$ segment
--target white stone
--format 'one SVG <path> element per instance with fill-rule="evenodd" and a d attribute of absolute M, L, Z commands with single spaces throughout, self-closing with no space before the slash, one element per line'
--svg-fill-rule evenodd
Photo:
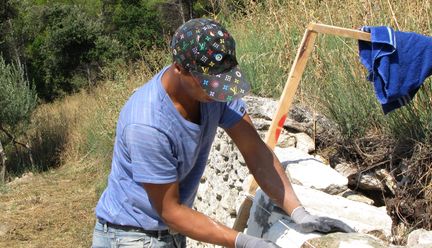
<path fill-rule="evenodd" d="M 391 219 L 383 209 L 372 206 L 362 203 L 349 200 L 339 196 L 330 195 L 320 191 L 297 185 L 293 185 L 295 191 L 303 205 L 311 214 L 328 217 L 341 220 L 356 230 L 361 233 L 367 233 L 373 231 L 378 230 L 388 237 L 391 235 L 391 229 L 392 223 Z M 300 247 L 303 241 L 310 239 L 313 235 L 301 233 L 297 230 L 296 226 L 287 215 L 281 213 L 274 205 L 260 188 L 255 196 L 248 224 L 247 234 L 259 237 L 267 238 L 283 247 Z M 316 232 L 315 235 L 320 235 Z"/>
<path fill-rule="evenodd" d="M 367 173 L 369 174 L 362 174 L 359 179 L 356 174 L 349 177 L 350 184 L 352 185 L 356 185 L 359 189 L 370 190 L 382 191 L 384 190 L 384 186 L 380 179 L 376 177 L 376 175 L 372 173 Z"/>
<path fill-rule="evenodd" d="M 249 115 L 253 117 L 258 118 L 257 117 L 269 120 L 272 120 L 274 114 L 276 110 L 278 103 L 278 101 L 272 100 L 274 99 L 258 97 L 250 95 L 248 95 L 242 98 L 245 102 L 247 106 L 247 110 Z"/>
<path fill-rule="evenodd" d="M 309 212 L 322 216 L 326 216 L 339 219 L 343 221 L 360 232 L 365 233 L 376 230 L 381 230 L 385 236 L 389 237 L 391 234 L 392 221 L 385 208 L 379 208 L 360 202 L 352 201 L 339 196 L 334 196 L 315 190 L 306 188 L 301 186 L 293 185 L 295 191 L 301 202 Z"/>
<path fill-rule="evenodd" d="M 294 182 L 297 181 L 301 183 L 301 185 L 313 188 L 332 194 L 337 194 L 347 190 L 348 179 L 340 174 L 329 166 L 325 165 L 321 161 L 306 153 L 295 148 L 282 148 L 276 147 L 274 151 L 280 161 L 286 168 Z"/>
<path fill-rule="evenodd" d="M 359 169 L 355 165 L 343 162 L 336 165 L 334 169 L 340 173 L 342 175 L 346 177 L 348 177 L 357 173 Z"/>
<path fill-rule="evenodd" d="M 432 247 L 432 231 L 428 231 L 424 229 L 419 229 L 414 231 L 409 234 L 407 243 L 407 247 L 412 248 L 421 248 Z"/>
<path fill-rule="evenodd" d="M 280 134 L 278 141 L 277 146 L 282 148 L 291 147 L 296 147 L 297 141 L 297 140 L 296 136 L 283 129 Z"/>
<path fill-rule="evenodd" d="M 369 205 L 373 205 L 374 204 L 374 200 L 367 197 L 358 192 L 350 190 L 347 190 L 347 191 L 341 194 L 341 196 L 346 198 L 350 200 L 361 202 L 365 203 Z"/>
<path fill-rule="evenodd" d="M 326 248 L 330 247 L 345 248 L 385 248 L 390 247 L 382 241 L 370 235 L 358 233 L 333 233 L 326 235 L 320 237 L 309 240 L 301 247 L 308 248 L 312 247 L 319 248 Z"/>
<path fill-rule="evenodd" d="M 297 133 L 293 134 L 296 140 L 296 148 L 307 153 L 311 153 L 311 152 L 315 151 L 315 143 L 314 141 L 310 136 L 305 133 Z"/>

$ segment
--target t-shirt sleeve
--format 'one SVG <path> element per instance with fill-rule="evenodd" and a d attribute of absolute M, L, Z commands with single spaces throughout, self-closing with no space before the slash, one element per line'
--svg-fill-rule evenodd
<path fill-rule="evenodd" d="M 239 99 L 237 99 L 226 103 L 225 104 L 223 108 L 221 117 L 219 122 L 219 126 L 225 129 L 232 127 L 235 124 L 242 119 L 246 112 L 246 105 L 243 100 Z"/>
<path fill-rule="evenodd" d="M 177 171 L 176 169 L 177 161 L 174 155 L 173 155 L 171 143 L 167 136 L 155 128 L 146 125 L 134 124 L 126 126 L 122 136 L 130 159 L 134 181 L 142 183 L 150 183 L 161 184 L 175 182 L 177 179 Z"/>

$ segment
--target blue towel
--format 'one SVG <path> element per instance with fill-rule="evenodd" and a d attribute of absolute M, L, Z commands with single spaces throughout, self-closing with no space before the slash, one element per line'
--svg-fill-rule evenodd
<path fill-rule="evenodd" d="M 359 41 L 359 49 L 360 61 L 368 69 L 368 80 L 373 82 L 376 96 L 382 107 L 384 113 L 386 114 L 409 103 L 421 86 L 426 78 L 432 74 L 432 37 L 422 35 L 410 32 L 400 32 L 384 26 L 376 27 L 363 26 L 362 30 L 371 33 L 371 42 Z"/>

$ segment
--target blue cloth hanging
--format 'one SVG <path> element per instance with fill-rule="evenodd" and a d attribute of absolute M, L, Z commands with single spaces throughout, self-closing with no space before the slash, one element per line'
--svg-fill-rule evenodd
<path fill-rule="evenodd" d="M 359 41 L 359 49 L 360 61 L 368 69 L 368 75 L 367 79 L 373 83 L 376 96 L 382 107 L 384 113 L 386 114 L 409 103 L 413 98 L 426 78 L 432 74 L 432 37 L 422 35 L 410 32 L 399 32 L 385 26 L 374 27 L 364 26 L 361 30 L 371 33 L 371 42 L 363 41 Z"/>

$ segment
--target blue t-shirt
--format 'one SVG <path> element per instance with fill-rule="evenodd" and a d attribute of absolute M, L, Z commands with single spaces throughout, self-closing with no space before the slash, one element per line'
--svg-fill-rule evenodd
<path fill-rule="evenodd" d="M 231 127 L 241 119 L 245 113 L 245 103 L 241 100 L 236 100 L 226 103 L 218 102 L 200 103 L 201 120 L 199 125 L 188 121 L 182 117 L 167 94 L 161 83 L 161 78 L 167 67 L 166 67 L 131 96 L 121 111 L 117 124 L 111 171 L 108 181 L 108 185 L 101 197 L 96 208 L 96 216 L 111 223 L 122 225 L 141 227 L 148 230 L 161 230 L 167 228 L 156 211 L 151 205 L 142 183 L 166 184 L 178 181 L 181 203 L 190 207 L 192 206 L 199 184 L 206 165 L 210 149 L 215 136 L 217 127 L 227 128 Z"/>

